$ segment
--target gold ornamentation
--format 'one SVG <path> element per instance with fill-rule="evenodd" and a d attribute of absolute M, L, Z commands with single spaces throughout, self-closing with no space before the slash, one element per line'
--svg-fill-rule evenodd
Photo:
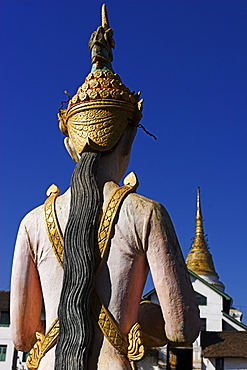
<path fill-rule="evenodd" d="M 102 26 L 105 30 L 109 29 L 109 23 L 107 11 L 106 6 L 105 4 L 102 4 L 101 18 L 102 22 Z"/>
<path fill-rule="evenodd" d="M 112 80 L 111 81 L 111 86 L 118 89 L 120 88 L 120 83 L 118 79 L 114 79 Z"/>
<path fill-rule="evenodd" d="M 124 131 L 129 121 L 138 123 L 141 118 L 142 105 L 139 101 L 140 93 L 136 94 L 128 89 L 121 81 L 120 77 L 115 73 L 109 70 L 97 70 L 93 73 L 90 73 L 81 87 L 77 89 L 77 94 L 73 96 L 68 105 L 68 109 L 61 111 L 59 115 L 60 129 L 65 135 L 69 136 L 74 145 L 76 151 L 80 154 L 84 149 L 87 143 L 93 149 L 103 151 L 109 150 L 117 143 Z M 97 125 L 102 123 L 102 118 L 105 117 L 103 110 L 107 111 L 111 116 L 111 122 L 110 129 L 104 137 L 104 140 L 97 141 L 97 135 L 82 135 L 80 131 L 83 125 L 94 124 L 95 126 L 93 131 L 97 132 L 99 128 Z M 75 130 L 69 126 L 74 124 L 75 120 L 81 125 Z M 87 113 L 95 109 L 99 110 L 94 112 L 94 121 L 90 121 L 92 114 L 87 115 Z M 83 120 L 78 120 L 77 112 L 85 113 L 79 117 Z"/>
<path fill-rule="evenodd" d="M 93 311 L 94 315 L 103 334 L 108 340 L 114 348 L 118 350 L 122 355 L 127 355 L 128 351 L 128 345 L 127 336 L 123 333 L 121 331 L 116 324 L 115 320 L 111 314 L 105 306 L 101 298 L 95 290 L 93 292 Z"/>
<path fill-rule="evenodd" d="M 47 191 L 47 198 L 44 204 L 44 211 L 46 230 L 54 252 L 60 265 L 63 266 L 63 253 L 64 243 L 62 234 L 59 225 L 56 215 L 55 206 L 55 202 L 57 197 L 59 196 L 60 192 L 59 188 L 54 184 L 49 187 Z"/>
<path fill-rule="evenodd" d="M 90 73 L 85 80 L 88 82 L 84 82 L 81 87 L 78 88 L 77 93 L 70 101 L 70 108 L 79 101 L 76 98 L 76 96 L 83 91 L 83 92 L 87 92 L 88 90 L 93 89 L 99 88 L 103 91 L 106 88 L 110 88 L 111 93 L 116 89 L 120 89 L 120 92 L 127 92 L 124 99 L 122 95 L 116 100 L 126 100 L 127 95 L 129 100 L 136 101 L 135 104 L 139 99 L 140 93 L 136 94 L 128 89 L 121 81 L 120 77 L 116 74 L 109 70 L 105 71 L 96 70 L 94 73 Z M 90 97 L 90 99 L 96 99 L 96 97 Z M 134 96 L 136 98 L 133 100 Z"/>
<path fill-rule="evenodd" d="M 129 359 L 132 369 L 135 370 L 135 361 L 138 361 L 142 359 L 145 353 L 145 348 L 143 344 L 141 327 L 139 323 L 135 323 L 130 330 L 127 336 L 121 331 L 116 323 L 114 318 L 105 306 L 101 298 L 94 289 L 93 296 L 93 311 L 95 316 L 98 321 L 98 324 L 102 332 L 114 348 L 118 350 L 121 354 L 125 355 Z"/>
<path fill-rule="evenodd" d="M 100 90 L 100 92 L 99 93 L 101 98 L 104 99 L 108 98 L 109 97 L 109 93 L 108 89 L 103 89 L 105 90 Z"/>
<path fill-rule="evenodd" d="M 144 355 L 145 351 L 144 345 L 143 344 L 141 327 L 139 323 L 135 323 L 132 327 L 129 333 L 128 334 L 128 342 L 129 344 L 127 352 L 127 356 L 130 362 L 132 369 L 135 370 L 136 367 L 134 362 L 142 359 Z"/>
<path fill-rule="evenodd" d="M 102 88 L 106 88 L 110 86 L 110 81 L 107 79 L 102 79 L 101 84 L 101 86 Z"/>
<path fill-rule="evenodd" d="M 65 110 L 61 110 L 57 115 L 59 123 L 59 128 L 62 133 L 66 136 L 68 136 L 68 134 L 66 122 L 65 117 L 67 110 L 68 109 L 63 109 Z"/>
<path fill-rule="evenodd" d="M 124 186 L 116 189 L 112 194 L 107 203 L 106 210 L 102 216 L 98 232 L 98 245 L 100 253 L 101 261 L 102 263 L 106 250 L 109 245 L 111 232 L 114 222 L 116 216 L 120 205 L 125 196 L 129 193 L 135 191 L 138 186 L 138 181 L 136 175 L 132 171 L 124 180 Z M 98 268 L 96 276 L 98 275 L 101 265 Z"/>
<path fill-rule="evenodd" d="M 83 90 L 87 90 L 89 86 L 89 84 L 85 82 L 85 83 L 82 84 L 81 89 Z"/>
<path fill-rule="evenodd" d="M 56 318 L 49 329 L 45 336 L 42 333 L 36 332 L 36 335 L 37 341 L 34 346 L 31 350 L 26 362 L 26 366 L 27 366 L 29 370 L 34 370 L 38 369 L 41 360 L 48 351 L 49 349 L 53 347 L 57 340 L 59 331 L 59 323 L 58 318 Z"/>
<path fill-rule="evenodd" d="M 75 104 L 76 102 L 77 104 L 78 96 L 79 95 L 74 95 L 71 100 L 73 104 L 74 103 Z"/>
<path fill-rule="evenodd" d="M 103 74 L 103 71 L 99 70 L 96 70 L 94 73 L 94 77 L 96 78 L 100 78 Z"/>
<path fill-rule="evenodd" d="M 87 94 L 84 92 L 83 92 L 79 94 L 79 97 L 80 101 L 83 101 L 87 99 Z"/>
<path fill-rule="evenodd" d="M 89 89 L 88 91 L 87 89 L 87 94 L 90 99 L 95 99 L 98 95 L 98 94 L 97 90 Z"/>
<path fill-rule="evenodd" d="M 99 103 L 97 107 L 94 102 L 91 109 L 87 109 L 83 111 L 76 112 L 68 118 L 67 124 L 68 134 L 74 146 L 77 153 L 81 153 L 86 145 L 87 143 L 92 149 L 104 151 L 114 146 L 117 141 L 119 140 L 125 129 L 128 123 L 128 119 L 131 117 L 132 113 L 128 111 L 120 111 L 114 104 L 106 109 L 104 104 Z M 114 125 L 117 119 L 118 125 Z"/>
<path fill-rule="evenodd" d="M 95 88 L 99 86 L 99 80 L 95 79 L 91 80 L 89 82 L 90 89 L 91 87 L 92 89 Z"/>
<path fill-rule="evenodd" d="M 104 71 L 104 76 L 109 79 L 114 78 L 119 78 L 119 76 L 118 75 L 113 73 L 113 72 L 109 70 L 105 70 L 107 71 Z"/>

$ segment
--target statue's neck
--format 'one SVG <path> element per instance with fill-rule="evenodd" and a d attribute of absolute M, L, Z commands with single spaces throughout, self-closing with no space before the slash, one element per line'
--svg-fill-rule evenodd
<path fill-rule="evenodd" d="M 105 183 L 112 181 L 116 183 L 118 183 L 121 179 L 119 162 L 118 158 L 111 158 L 111 156 L 102 156 L 98 167 L 97 177 L 99 186 L 101 189 L 103 188 Z"/>

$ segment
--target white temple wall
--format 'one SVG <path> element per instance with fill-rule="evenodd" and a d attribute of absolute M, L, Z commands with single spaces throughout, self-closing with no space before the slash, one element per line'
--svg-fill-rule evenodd
<path fill-rule="evenodd" d="M 3 370 L 10 370 L 12 366 L 12 360 L 13 356 L 14 348 L 11 338 L 10 328 L 8 327 L 0 327 L 0 345 L 3 346 L 7 346 L 6 354 L 6 358 L 5 361 L 1 361 L 0 364 L 0 369 Z"/>
<path fill-rule="evenodd" d="M 203 296 L 207 297 L 207 305 L 199 305 L 200 313 L 200 318 L 206 318 L 207 321 L 206 326 L 206 331 L 222 331 L 222 317 L 223 301 L 223 297 L 205 284 L 200 281 L 196 279 L 197 280 L 192 281 L 192 285 L 194 290 Z"/>
<path fill-rule="evenodd" d="M 193 345 L 193 370 L 201 370 L 202 368 L 202 359 L 201 354 L 200 337 L 200 333 L 198 337 L 194 342 Z"/>
<path fill-rule="evenodd" d="M 215 359 L 203 358 L 203 365 L 202 370 L 215 370 Z"/>
<path fill-rule="evenodd" d="M 10 370 L 12 369 L 12 365 L 14 352 L 14 346 L 11 337 L 11 333 L 10 328 L 9 326 L 3 327 L 5 326 L 0 326 L 0 346 L 7 346 L 6 356 L 5 361 L 0 361 L 0 370 Z M 16 370 L 27 370 L 27 368 L 24 361 L 22 363 L 23 353 L 24 352 L 18 351 L 17 355 L 17 359 Z"/>

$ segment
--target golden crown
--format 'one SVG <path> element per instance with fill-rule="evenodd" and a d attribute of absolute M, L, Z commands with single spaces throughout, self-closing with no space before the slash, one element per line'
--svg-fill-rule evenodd
<path fill-rule="evenodd" d="M 92 56 L 92 70 L 86 78 L 84 83 L 79 87 L 76 94 L 69 100 L 67 109 L 60 110 L 58 115 L 60 130 L 71 139 L 76 151 L 80 154 L 88 146 L 95 150 L 105 151 L 111 149 L 119 140 L 128 124 L 138 125 L 142 115 L 142 107 L 143 99 L 140 100 L 140 93 L 131 92 L 122 82 L 118 74 L 114 73 L 111 65 L 112 57 L 112 49 L 115 44 L 113 38 L 113 30 L 109 27 L 109 23 L 105 3 L 102 7 L 102 25 L 92 35 L 89 42 L 89 46 Z"/>

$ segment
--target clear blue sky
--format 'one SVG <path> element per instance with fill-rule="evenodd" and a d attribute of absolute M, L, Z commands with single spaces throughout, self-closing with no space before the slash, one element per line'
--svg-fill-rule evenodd
<path fill-rule="evenodd" d="M 243 311 L 247 320 L 247 297 L 246 293 L 247 271 L 247 201 L 247 147 L 246 143 L 247 95 L 247 31 L 246 27 L 247 1 L 115 1 L 107 1 L 110 24 L 115 31 L 116 46 L 113 66 L 124 82 L 132 90 L 141 91 L 144 98 L 144 115 L 142 124 L 159 138 L 155 141 L 139 129 L 129 168 L 137 173 L 140 182 L 139 193 L 164 204 L 172 218 L 184 255 L 188 254 L 195 227 L 196 190 L 200 185 L 205 230 L 217 272 L 226 287 L 226 293 L 233 297 L 235 306 Z M 0 117 L 1 121 L 1 222 L 0 289 L 9 289 L 11 265 L 15 240 L 19 222 L 28 211 L 44 202 L 46 189 L 54 182 L 64 191 L 68 188 L 74 164 L 63 147 L 63 136 L 59 131 L 56 116 L 65 89 L 74 94 L 90 70 L 90 56 L 87 44 L 90 35 L 100 24 L 100 1 L 0 1 L 1 19 L 1 56 L 0 63 L 1 85 L 0 93 L 1 105 Z"/>

